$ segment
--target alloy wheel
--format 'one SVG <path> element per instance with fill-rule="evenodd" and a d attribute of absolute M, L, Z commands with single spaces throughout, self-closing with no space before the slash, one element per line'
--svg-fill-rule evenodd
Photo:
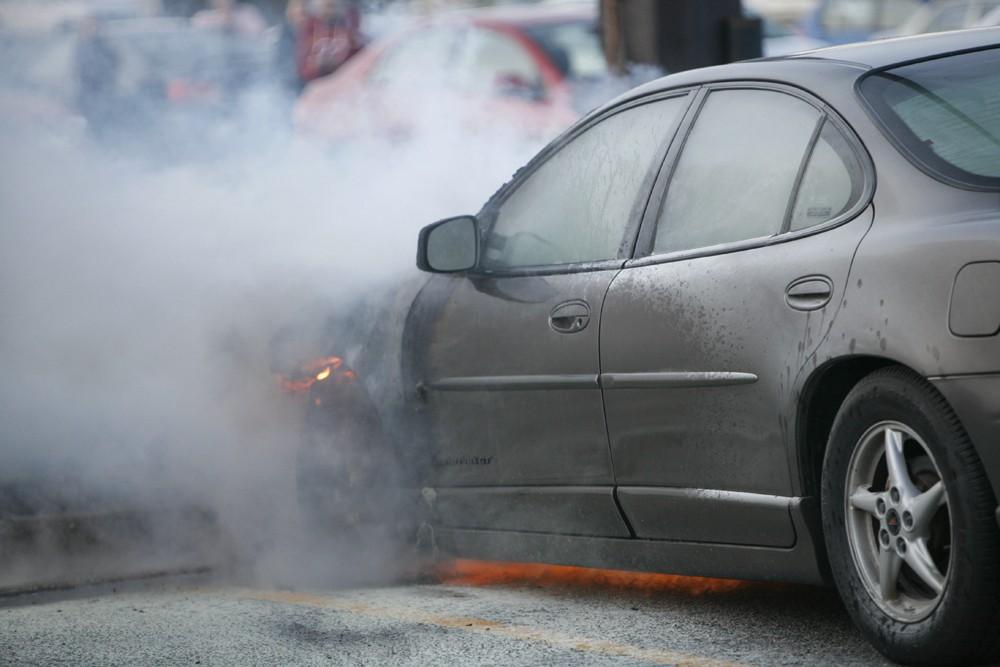
<path fill-rule="evenodd" d="M 881 422 L 868 429 L 858 442 L 851 457 L 846 478 L 845 499 L 846 530 L 855 566 L 870 596 L 886 615 L 903 622 L 916 622 L 925 618 L 938 606 L 947 585 L 951 559 L 952 525 L 947 490 L 929 448 L 914 430 L 898 422 Z"/>

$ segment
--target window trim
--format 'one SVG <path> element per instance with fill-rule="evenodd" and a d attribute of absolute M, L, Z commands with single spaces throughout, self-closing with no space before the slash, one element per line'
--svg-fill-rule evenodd
<path fill-rule="evenodd" d="M 689 116 L 700 86 L 688 85 L 626 100 L 612 108 L 593 113 L 568 129 L 544 148 L 491 197 L 476 216 L 480 222 L 480 244 L 485 244 L 493 230 L 499 208 L 517 189 L 554 155 L 579 136 L 610 117 L 633 108 L 670 99 L 686 99 L 686 104 L 664 135 L 664 139 L 644 177 L 637 201 L 633 207 L 615 258 L 604 260 L 486 270 L 481 265 L 484 252 L 480 252 L 480 262 L 467 273 L 474 276 L 505 277 L 536 276 L 597 271 L 622 267 L 633 256 L 640 228 L 653 197 L 654 187 L 675 144 L 684 120 Z"/>
<path fill-rule="evenodd" d="M 996 44 L 988 45 L 942 53 L 895 63 L 870 70 L 857 79 L 854 85 L 854 90 L 860 104 L 882 135 L 909 162 L 923 173 L 938 181 L 959 189 L 978 192 L 1000 192 L 1000 178 L 977 175 L 952 165 L 944 170 L 936 168 L 930 162 L 919 157 L 908 145 L 903 142 L 884 120 L 883 115 L 862 91 L 862 87 L 869 78 L 880 75 L 893 70 L 937 60 L 993 50 L 1000 52 L 1000 47 Z M 956 176 L 958 172 L 969 175 L 964 177 Z"/>
<path fill-rule="evenodd" d="M 790 229 L 796 203 L 797 203 L 802 183 L 809 164 L 827 121 L 825 114 L 821 113 L 814 125 L 809 141 L 803 154 L 790 192 L 779 234 L 789 233 Z"/>
<path fill-rule="evenodd" d="M 855 219 L 868 208 L 874 195 L 876 183 L 876 174 L 873 161 L 864 145 L 850 126 L 833 108 L 811 93 L 788 84 L 756 80 L 741 80 L 706 84 L 697 92 L 695 102 L 689 110 L 690 114 L 677 135 L 654 190 L 655 200 L 651 198 L 646 210 L 632 259 L 626 262 L 626 267 L 637 267 L 723 254 L 779 244 L 822 233 Z M 659 218 L 681 156 L 707 97 L 714 90 L 763 90 L 787 94 L 807 102 L 821 113 L 813 137 L 803 156 L 780 231 L 775 234 L 685 250 L 656 253 L 653 249 Z M 855 202 L 839 215 L 826 222 L 799 230 L 786 231 L 806 167 L 820 132 L 826 123 L 831 123 L 844 137 L 856 155 L 861 168 L 859 194 Z"/>

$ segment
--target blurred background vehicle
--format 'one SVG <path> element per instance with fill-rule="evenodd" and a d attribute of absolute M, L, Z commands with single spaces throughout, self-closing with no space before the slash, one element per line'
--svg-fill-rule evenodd
<path fill-rule="evenodd" d="M 155 102 L 154 112 L 173 108 L 208 107 L 222 111 L 234 103 L 233 97 L 253 86 L 270 83 L 273 41 L 246 36 L 238 33 L 195 28 L 183 19 L 157 18 L 114 22 L 107 27 L 109 43 L 119 53 L 122 63 L 119 91 L 126 104 L 140 105 L 145 101 Z"/>
<path fill-rule="evenodd" d="M 571 3 L 547 6 L 515 7 L 451 12 L 435 19 L 424 20 L 396 35 L 374 43 L 332 75 L 308 85 L 296 109 L 296 126 L 309 135 L 331 141 L 366 134 L 399 138 L 412 134 L 415 124 L 443 119 L 471 129 L 517 128 L 529 135 L 548 136 L 568 125 L 593 103 L 594 89 L 606 80 L 608 72 L 598 33 L 595 3 Z M 434 90 L 431 100 L 421 91 Z M 418 108 L 423 101 L 429 108 Z"/>
<path fill-rule="evenodd" d="M 946 0 L 924 4 L 911 15 L 909 19 L 896 29 L 878 33 L 875 37 L 890 37 L 905 36 L 962 29 L 976 26 L 989 14 L 1000 7 L 1000 0 Z"/>
<path fill-rule="evenodd" d="M 239 116 L 246 94 L 273 97 L 279 88 L 274 72 L 274 33 L 253 36 L 231 31 L 196 28 L 185 18 L 164 16 L 99 20 L 92 14 L 49 31 L 0 31 L 0 53 L 7 69 L 0 77 L 0 113 L 10 120 L 29 120 L 39 114 L 59 126 L 85 125 L 91 138 L 120 147 L 132 143 L 165 157 L 180 147 L 205 146 L 206 131 Z"/>
<path fill-rule="evenodd" d="M 188 157 L 193 149 L 199 152 L 216 148 L 212 141 L 221 129 L 238 121 L 244 95 L 251 93 L 270 95 L 278 88 L 272 69 L 274 61 L 274 40 L 262 34 L 257 36 L 237 31 L 198 28 L 184 18 L 160 17 L 106 22 L 103 36 L 117 63 L 113 79 L 106 90 L 95 90 L 93 85 L 78 81 L 77 101 L 95 137 L 121 145 L 135 143 L 162 156 Z M 87 97 L 101 94 L 107 98 L 88 105 Z M 77 62 L 78 78 L 86 75 Z"/>
<path fill-rule="evenodd" d="M 748 10 L 767 17 L 776 22 L 788 25 L 798 24 L 815 6 L 817 0 L 745 0 L 744 4 Z"/>
<path fill-rule="evenodd" d="M 0 106 L 22 116 L 29 107 L 78 125 L 83 117 L 92 129 L 108 116 L 119 134 L 159 138 L 194 134 L 193 119 L 231 120 L 246 91 L 275 92 L 283 119 L 267 118 L 268 125 L 293 123 L 301 139 L 326 145 L 371 136 L 395 140 L 413 135 L 420 126 L 478 132 L 502 131 L 537 142 L 553 136 L 585 112 L 639 82 L 670 71 L 714 63 L 717 36 L 692 41 L 683 36 L 704 28 L 708 8 L 691 1 L 668 5 L 638 0 L 247 0 L 8 0 L 0 4 L 0 41 L 17 44 L 18 55 L 4 61 L 24 63 L 25 74 L 10 67 L 5 78 L 19 79 L 16 93 L 8 88 L 0 98 Z M 728 54 L 722 61 L 761 55 L 773 57 L 847 41 L 972 25 L 1000 0 L 729 0 L 711 5 L 744 9 L 743 23 L 759 21 L 759 35 L 730 33 L 744 29 L 727 23 L 720 47 Z M 73 77 L 74 39 L 86 16 L 99 21 L 117 70 L 114 86 L 89 96 L 109 98 L 82 110 L 79 81 Z M 643 44 L 612 57 L 614 31 L 623 44 Z M 629 17 L 616 25 L 605 20 L 610 7 Z M 645 12 L 657 26 L 649 31 L 634 25 Z M 228 14 L 247 19 L 232 27 L 225 21 Z M 28 57 L 20 47 L 34 42 Z M 756 38 L 761 49 L 746 48 Z"/>
<path fill-rule="evenodd" d="M 54 35 L 47 31 L 13 30 L 4 25 L 0 30 L 0 62 L 4 63 L 0 75 L 0 118 L 5 124 L 21 126 L 33 123 L 41 124 L 50 136 L 82 137 L 85 121 L 77 112 L 72 102 L 73 84 L 70 64 L 72 57 L 72 42 L 64 35 Z"/>
<path fill-rule="evenodd" d="M 833 44 L 866 41 L 883 32 L 896 29 L 906 22 L 917 11 L 931 0 L 819 0 L 811 12 L 807 14 L 801 25 L 802 32 L 809 37 Z"/>
<path fill-rule="evenodd" d="M 762 53 L 764 57 L 776 57 L 821 48 L 829 45 L 825 41 L 807 36 L 774 19 L 759 15 L 752 11 L 746 11 L 747 16 L 754 17 L 759 16 L 762 23 Z"/>
<path fill-rule="evenodd" d="M 66 32 L 84 18 L 90 16 L 101 20 L 146 17 L 160 13 L 162 6 L 159 0 L 2 0 L 0 4 L 0 28 L 6 31 L 41 33 Z"/>
<path fill-rule="evenodd" d="M 992 11 L 985 16 L 977 23 L 976 27 L 987 27 L 1000 26 L 1000 7 Z"/>

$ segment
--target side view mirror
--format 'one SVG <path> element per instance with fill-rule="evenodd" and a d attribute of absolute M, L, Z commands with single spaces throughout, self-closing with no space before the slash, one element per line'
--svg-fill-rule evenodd
<path fill-rule="evenodd" d="M 461 216 L 442 220 L 432 224 L 421 230 L 418 241 L 417 265 L 420 270 L 437 273 L 452 273 L 468 271 L 477 265 L 479 250 L 479 235 L 478 222 L 475 216 Z"/>

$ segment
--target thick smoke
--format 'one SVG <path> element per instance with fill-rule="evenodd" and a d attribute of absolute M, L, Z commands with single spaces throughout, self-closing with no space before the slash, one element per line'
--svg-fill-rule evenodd
<path fill-rule="evenodd" d="M 304 547 L 295 495 L 294 462 L 302 418 L 301 399 L 282 394 L 275 381 L 274 337 L 294 326 L 302 360 L 324 353 L 324 322 L 356 301 L 396 283 L 421 280 L 412 264 L 420 226 L 446 215 L 471 212 L 538 146 L 502 131 L 472 135 L 453 126 L 444 115 L 401 146 L 374 139 L 334 149 L 297 139 L 280 111 L 289 105 L 266 92 L 255 97 L 227 120 L 239 127 L 214 143 L 211 155 L 188 160 L 185 149 L 164 153 L 161 137 L 131 134 L 128 146 L 107 146 L 73 124 L 54 126 L 32 117 L 3 118 L 0 161 L 0 493 L 5 516 L 137 510 L 162 519 L 143 539 L 156 539 L 165 550 L 191 540 L 166 519 L 191 508 L 214 516 L 211 556 L 248 564 L 258 576 L 288 578 L 290 572 L 320 573 L 338 566 Z M 45 572 L 7 569 L 7 581 L 77 577 L 56 552 L 39 561 Z M 218 127 L 192 125 L 184 137 L 193 149 L 218 136 Z M 427 89 L 425 102 L 432 105 L 436 91 Z"/>

